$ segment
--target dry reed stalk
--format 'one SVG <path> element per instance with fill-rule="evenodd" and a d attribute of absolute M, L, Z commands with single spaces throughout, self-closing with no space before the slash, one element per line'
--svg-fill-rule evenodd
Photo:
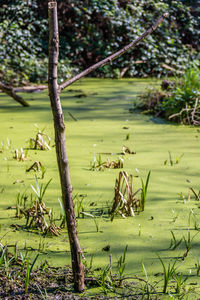
<path fill-rule="evenodd" d="M 133 177 L 131 174 L 130 176 L 124 171 L 120 171 L 118 180 L 117 178 L 116 180 L 115 187 L 115 193 L 113 201 L 113 205 L 111 211 L 111 219 L 113 219 L 115 214 L 119 214 L 123 217 L 125 218 L 128 216 L 135 216 L 135 212 L 139 212 L 139 210 L 141 206 L 140 199 L 135 196 L 143 189 L 139 189 L 135 192 L 133 192 Z"/>

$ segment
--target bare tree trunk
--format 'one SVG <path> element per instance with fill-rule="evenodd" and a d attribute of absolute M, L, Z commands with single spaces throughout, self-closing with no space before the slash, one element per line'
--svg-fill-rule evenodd
<path fill-rule="evenodd" d="M 76 223 L 74 208 L 72 197 L 72 187 L 70 178 L 68 158 L 67 157 L 65 139 L 65 127 L 64 120 L 59 94 L 59 89 L 57 81 L 57 69 L 59 50 L 59 37 L 58 28 L 57 9 L 57 5 L 56 1 L 49 1 L 48 5 L 49 17 L 49 77 L 48 81 L 49 87 L 49 93 L 53 115 L 54 120 L 55 138 L 57 161 L 59 170 L 62 193 L 62 197 L 65 209 L 68 232 L 71 251 L 72 262 L 72 266 L 74 281 L 74 287 L 76 291 L 81 292 L 84 290 L 84 267 L 81 261 L 81 250 L 77 234 Z"/>
<path fill-rule="evenodd" d="M 16 101 L 22 105 L 22 106 L 26 107 L 30 106 L 29 105 L 21 96 L 17 95 L 12 87 L 6 85 L 1 82 L 0 83 L 0 89 L 15 100 Z"/>
<path fill-rule="evenodd" d="M 67 157 L 65 139 L 65 127 L 63 114 L 59 95 L 60 91 L 99 67 L 109 63 L 130 49 L 155 30 L 168 14 L 165 14 L 158 19 L 150 28 L 134 41 L 117 52 L 90 67 L 84 71 L 59 86 L 57 80 L 57 70 L 59 51 L 59 36 L 58 29 L 57 6 L 57 0 L 49 0 L 48 4 L 49 20 L 49 76 L 48 81 L 49 89 L 49 93 L 54 121 L 55 137 L 57 160 L 59 170 L 63 201 L 65 209 L 66 219 L 70 244 L 72 260 L 72 267 L 74 279 L 74 287 L 76 291 L 81 292 L 84 290 L 84 267 L 81 261 L 81 254 L 82 254 L 77 234 L 76 223 L 74 208 L 72 197 L 72 187 L 70 178 L 68 158 Z"/>

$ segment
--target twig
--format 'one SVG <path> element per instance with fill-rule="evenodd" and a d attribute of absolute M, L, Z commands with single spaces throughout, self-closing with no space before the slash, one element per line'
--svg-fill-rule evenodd
<path fill-rule="evenodd" d="M 135 276 L 133 277 L 124 277 L 120 279 L 116 279 L 116 281 L 121 281 L 122 283 L 122 281 L 130 279 L 137 280 L 144 282 L 150 286 L 154 291 L 156 293 L 155 287 L 149 283 L 148 282 L 148 281 L 139 277 Z"/>
<path fill-rule="evenodd" d="M 195 114 L 197 107 L 198 102 L 198 98 L 196 98 L 195 105 L 193 110 L 191 114 L 191 118 L 194 124 L 197 122 L 194 120 Z"/>
<path fill-rule="evenodd" d="M 200 114 L 200 111 L 197 110 L 200 109 L 200 106 L 198 106 L 199 99 L 197 98 L 195 102 L 195 103 L 194 107 L 190 108 L 189 109 L 187 105 L 186 104 L 186 108 L 183 109 L 179 112 L 170 116 L 169 115 L 169 119 L 171 119 L 175 117 L 179 117 L 181 118 L 183 113 L 186 113 L 186 119 L 188 124 L 191 125 L 191 122 L 194 125 L 200 125 L 200 118 L 196 115 L 199 114 Z M 184 117 L 183 120 L 182 118 L 183 122 L 184 122 Z"/>
<path fill-rule="evenodd" d="M 112 255 L 111 253 L 109 257 L 110 261 L 110 275 L 113 282 L 113 278 L 112 267 Z"/>
<path fill-rule="evenodd" d="M 66 81 L 62 84 L 60 86 L 60 91 L 61 91 L 67 87 L 81 78 L 87 75 L 98 68 L 103 66 L 111 62 L 132 48 L 141 41 L 147 36 L 153 32 L 163 21 L 169 14 L 168 13 L 164 13 L 151 27 L 140 36 L 133 41 L 129 44 L 124 47 L 120 50 L 104 59 L 97 63 L 91 66 L 82 72 L 78 74 L 72 78 Z"/>
<path fill-rule="evenodd" d="M 79 121 L 69 112 L 68 111 L 69 116 L 75 121 Z"/>
<path fill-rule="evenodd" d="M 185 73 L 183 71 L 177 70 L 174 68 L 170 66 L 165 64 L 164 62 L 162 65 L 162 67 L 173 72 L 178 73 L 183 75 Z"/>

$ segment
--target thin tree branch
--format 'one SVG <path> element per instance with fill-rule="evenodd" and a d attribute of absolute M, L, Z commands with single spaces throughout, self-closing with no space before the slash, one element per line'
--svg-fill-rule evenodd
<path fill-rule="evenodd" d="M 16 101 L 22 105 L 22 106 L 27 107 L 29 106 L 28 102 L 25 101 L 21 96 L 17 95 L 12 87 L 6 85 L 1 82 L 0 83 L 0 89 L 5 93 L 11 97 Z"/>
<path fill-rule="evenodd" d="M 150 28 L 135 40 L 120 50 L 104 59 L 101 61 L 91 66 L 82 72 L 70 79 L 66 81 L 62 84 L 60 86 L 60 91 L 61 91 L 67 87 L 81 78 L 87 75 L 96 69 L 107 64 L 111 62 L 132 48 L 141 41 L 147 36 L 153 32 L 163 21 L 168 15 L 168 13 L 164 13 Z"/>

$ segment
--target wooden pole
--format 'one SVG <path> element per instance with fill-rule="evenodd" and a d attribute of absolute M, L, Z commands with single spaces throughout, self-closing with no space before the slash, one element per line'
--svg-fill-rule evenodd
<path fill-rule="evenodd" d="M 61 105 L 59 94 L 59 87 L 57 81 L 57 70 L 59 51 L 59 36 L 58 29 L 57 6 L 57 1 L 49 1 L 48 5 L 49 19 L 49 69 L 48 76 L 49 94 L 53 116 L 55 133 L 55 138 L 57 161 L 59 171 L 61 187 L 62 191 L 62 197 L 64 205 L 70 245 L 72 262 L 72 266 L 74 281 L 74 289 L 78 292 L 82 292 L 84 289 L 84 267 L 81 261 L 81 250 L 77 234 L 76 223 L 74 208 L 72 197 L 72 187 L 70 178 L 68 158 L 67 157 L 65 138 L 65 129 L 64 118 Z"/>

